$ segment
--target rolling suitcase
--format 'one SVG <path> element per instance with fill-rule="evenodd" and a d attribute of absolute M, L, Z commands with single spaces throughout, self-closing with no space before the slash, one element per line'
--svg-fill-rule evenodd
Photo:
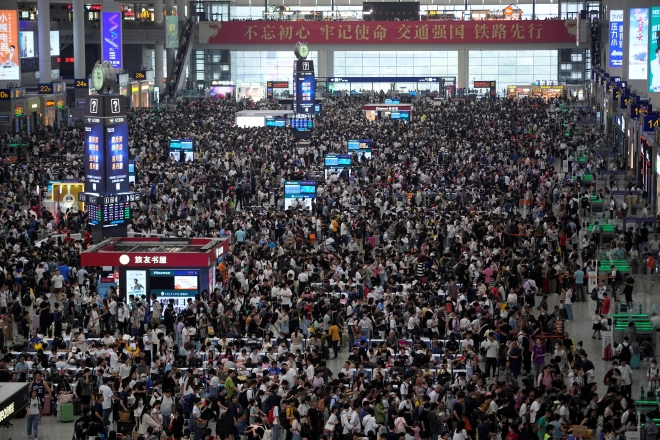
<path fill-rule="evenodd" d="M 79 398 L 74 398 L 73 401 L 73 406 L 74 416 L 78 416 L 81 415 L 81 402 Z"/>
<path fill-rule="evenodd" d="M 50 415 L 51 413 L 51 400 L 50 395 L 45 395 L 44 398 L 44 402 L 43 406 L 42 413 L 46 415 Z"/>
<path fill-rule="evenodd" d="M 133 430 L 133 421 L 128 420 L 130 421 L 118 421 L 117 424 L 117 432 L 125 436 L 130 436 Z"/>
<path fill-rule="evenodd" d="M 40 316 L 38 315 L 33 315 L 32 320 L 32 325 L 33 329 L 39 330 L 40 328 Z"/>
<path fill-rule="evenodd" d="M 612 347 L 611 345 L 607 345 L 604 349 L 604 354 L 603 359 L 607 361 L 611 360 L 612 354 Z"/>
<path fill-rule="evenodd" d="M 630 365 L 632 369 L 639 369 L 640 365 L 640 354 L 638 353 L 633 353 L 631 358 Z"/>
<path fill-rule="evenodd" d="M 71 403 L 63 403 L 65 404 L 61 404 L 59 409 L 60 413 L 60 421 L 63 422 L 73 422 L 74 420 L 74 405 Z"/>
<path fill-rule="evenodd" d="M 322 347 L 322 359 L 326 360 L 330 359 L 329 350 L 328 346 L 324 345 Z"/>

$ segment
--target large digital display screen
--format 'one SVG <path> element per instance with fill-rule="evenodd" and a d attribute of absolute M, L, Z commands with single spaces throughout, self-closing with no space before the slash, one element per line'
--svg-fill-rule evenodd
<path fill-rule="evenodd" d="M 174 269 L 172 270 L 149 270 L 149 288 L 150 294 L 157 296 L 157 300 L 162 302 L 166 306 L 170 299 L 174 300 L 174 306 L 175 310 L 179 311 L 187 306 L 187 298 L 194 299 L 195 295 L 199 295 L 198 284 L 199 270 L 182 270 Z"/>
<path fill-rule="evenodd" d="M 351 155 L 349 154 L 327 154 L 324 159 L 325 177 L 326 181 L 333 174 L 340 175 L 343 170 L 347 170 L 349 176 L 352 172 Z"/>
<path fill-rule="evenodd" d="M 110 62 L 115 69 L 123 69 L 122 56 L 122 12 L 112 12 L 102 11 L 101 14 L 102 60 Z"/>
<path fill-rule="evenodd" d="M 112 192 L 128 192 L 130 188 L 128 176 L 128 159 L 129 155 L 128 148 L 128 124 L 119 124 L 106 127 L 106 177 L 107 181 L 106 186 L 106 190 Z"/>
<path fill-rule="evenodd" d="M 100 125 L 87 125 L 85 128 L 85 188 L 87 192 L 101 193 L 105 193 L 105 182 L 103 178 L 104 172 L 104 166 L 103 147 L 102 143 L 104 126 Z"/>
<path fill-rule="evenodd" d="M 316 198 L 316 181 L 285 181 L 284 188 L 284 203 L 285 209 L 294 208 L 302 208 L 306 207 L 311 209 L 312 205 L 312 200 Z"/>
<path fill-rule="evenodd" d="M 609 42 L 609 67 L 622 67 L 623 57 L 623 35 L 624 31 L 623 18 L 623 10 L 610 10 Z"/>
<path fill-rule="evenodd" d="M 189 139 L 171 139 L 169 142 L 169 152 L 170 156 L 176 161 L 180 161 L 181 157 L 181 153 L 185 155 L 185 162 L 190 162 L 194 160 L 194 155 L 193 140 Z"/>
<path fill-rule="evenodd" d="M 372 140 L 370 139 L 362 139 L 358 140 L 348 140 L 348 151 L 350 152 L 356 150 L 369 149 L 369 151 L 372 147 Z"/>
<path fill-rule="evenodd" d="M 266 127 L 285 127 L 286 125 L 286 119 L 280 118 L 266 118 Z"/>
<path fill-rule="evenodd" d="M 660 6 L 650 7 L 650 25 L 648 67 L 648 92 L 660 92 L 660 46 L 659 42 L 660 36 Z"/>
<path fill-rule="evenodd" d="M 126 270 L 126 291 L 127 295 L 133 295 L 138 298 L 146 294 L 146 288 L 147 284 L 146 277 L 146 270 Z"/>
<path fill-rule="evenodd" d="M 235 86 L 212 86 L 209 90 L 209 97 L 217 99 L 231 99 L 235 96 L 234 91 L 235 93 Z"/>
<path fill-rule="evenodd" d="M 34 35 L 34 31 L 19 31 L 20 47 L 20 58 L 35 58 Z"/>
<path fill-rule="evenodd" d="M 106 204 L 102 206 L 102 217 L 105 225 L 113 225 L 122 224 L 129 220 L 130 220 L 130 203 L 115 203 L 113 204 Z"/>
<path fill-rule="evenodd" d="M 55 30 L 56 31 L 50 31 L 50 56 L 60 56 L 60 38 L 59 31 Z"/>
<path fill-rule="evenodd" d="M 313 120 L 311 119 L 292 118 L 289 123 L 291 128 L 298 131 L 311 131 L 313 128 Z"/>
<path fill-rule="evenodd" d="M 0 69 L 0 80 L 7 81 L 20 80 L 20 62 L 19 55 L 20 49 L 18 25 L 18 14 L 16 10 L 0 10 L 0 21 L 3 25 L 0 29 L 0 63 L 2 66 Z"/>
<path fill-rule="evenodd" d="M 316 83 L 314 73 L 314 65 L 312 61 L 308 60 L 298 60 L 294 62 L 293 103 L 294 105 L 293 110 L 299 114 L 314 114 L 314 107 Z"/>
<path fill-rule="evenodd" d="M 88 223 L 94 225 L 99 225 L 102 221 L 102 206 L 87 203 L 86 206 L 88 214 Z"/>
<path fill-rule="evenodd" d="M 634 79 L 639 80 L 647 78 L 648 39 L 649 12 L 649 8 L 631 8 L 630 11 L 628 36 L 629 40 L 628 56 L 629 70 L 628 79 Z"/>

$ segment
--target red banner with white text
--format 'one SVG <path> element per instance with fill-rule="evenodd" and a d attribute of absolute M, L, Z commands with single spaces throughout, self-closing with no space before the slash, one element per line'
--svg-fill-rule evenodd
<path fill-rule="evenodd" d="M 314 22 L 310 21 L 254 21 L 200 22 L 199 39 L 200 44 L 280 44 L 304 41 L 311 45 L 318 44 L 479 44 L 526 43 L 575 43 L 576 20 L 525 20 L 523 21 L 430 21 L 420 22 L 382 21 L 347 21 L 343 22 L 329 21 Z"/>

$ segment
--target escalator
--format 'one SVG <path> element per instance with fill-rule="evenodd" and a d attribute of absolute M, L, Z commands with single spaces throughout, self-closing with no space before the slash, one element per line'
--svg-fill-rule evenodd
<path fill-rule="evenodd" d="M 190 16 L 183 26 L 183 31 L 180 36 L 179 47 L 176 54 L 174 64 L 169 71 L 165 93 L 166 97 L 171 97 L 175 96 L 176 92 L 182 89 L 185 78 L 185 67 L 188 65 L 192 51 L 194 34 L 197 29 L 194 16 Z"/>

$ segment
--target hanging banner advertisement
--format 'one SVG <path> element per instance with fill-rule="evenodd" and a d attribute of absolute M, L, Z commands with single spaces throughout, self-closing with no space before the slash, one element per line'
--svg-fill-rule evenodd
<path fill-rule="evenodd" d="M 628 79 L 632 79 L 641 80 L 647 77 L 646 71 L 647 65 L 646 66 L 648 51 L 648 24 L 649 12 L 648 8 L 630 8 L 629 29 L 629 72 Z"/>
<path fill-rule="evenodd" d="M 35 58 L 34 31 L 20 31 L 19 34 L 20 58 Z"/>
<path fill-rule="evenodd" d="M 3 68 L 0 69 L 0 80 L 9 81 L 20 81 L 19 39 L 18 34 L 18 16 L 16 10 L 0 10 L 0 24 L 3 24 L 0 28 L 0 61 Z"/>
<path fill-rule="evenodd" d="M 122 56 L 122 17 L 121 12 L 109 12 L 105 11 L 101 13 L 102 61 L 109 61 L 115 69 L 123 69 Z"/>
<path fill-rule="evenodd" d="M 50 31 L 50 56 L 60 56 L 60 38 L 59 31 Z"/>
<path fill-rule="evenodd" d="M 655 7 L 650 8 L 650 25 L 648 67 L 648 92 L 660 92 L 660 46 L 657 41 L 660 39 L 660 7 Z"/>
<path fill-rule="evenodd" d="M 610 17 L 609 40 L 609 67 L 622 67 L 623 59 L 623 35 L 624 31 L 623 18 L 623 10 L 610 10 Z"/>
<path fill-rule="evenodd" d="M 491 21 L 470 21 L 460 22 L 452 21 L 414 22 L 387 21 L 375 22 L 328 22 L 320 21 L 272 22 L 268 21 L 256 22 L 233 21 L 229 22 L 199 22 L 199 44 L 233 45 L 238 44 L 265 44 L 270 45 L 305 41 L 308 45 L 335 44 L 383 44 L 412 45 L 445 43 L 462 44 L 541 43 L 568 43 L 575 44 L 576 20 L 534 20 L 516 21 L 495 20 Z"/>
<path fill-rule="evenodd" d="M 165 29 L 166 29 L 165 44 L 166 49 L 179 47 L 178 34 L 178 16 L 166 16 L 165 19 L 166 24 Z"/>

